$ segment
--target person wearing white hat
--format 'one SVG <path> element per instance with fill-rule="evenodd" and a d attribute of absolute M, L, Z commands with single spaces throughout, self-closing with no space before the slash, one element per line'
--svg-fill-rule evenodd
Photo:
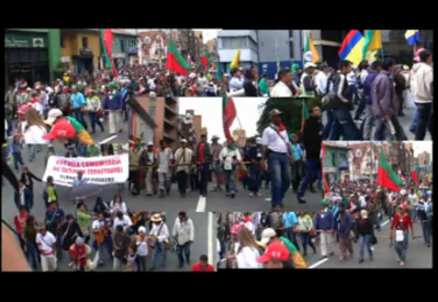
<path fill-rule="evenodd" d="M 314 72 L 317 66 L 313 63 L 311 62 L 307 62 L 304 67 L 304 72 L 301 78 L 301 87 L 300 87 L 302 94 L 302 96 L 307 97 L 315 97 L 317 86 L 315 82 L 314 76 Z"/>
<path fill-rule="evenodd" d="M 157 161 L 157 157 L 155 153 L 153 148 L 154 146 L 152 141 L 149 141 L 147 145 L 147 149 L 142 150 L 139 161 L 140 168 L 144 170 L 145 171 L 145 175 L 144 184 L 147 196 L 152 196 L 153 191 L 153 187 L 152 176 L 155 165 L 156 167 Z"/>
<path fill-rule="evenodd" d="M 150 231 L 149 235 L 151 239 L 151 243 L 153 247 L 154 252 L 153 258 L 153 262 L 151 270 L 154 270 L 158 268 L 164 268 L 166 264 L 166 249 L 169 242 L 169 230 L 167 224 L 163 220 L 160 213 L 154 213 L 150 219 L 153 224 L 152 228 Z"/>
<path fill-rule="evenodd" d="M 70 255 L 76 271 L 85 271 L 85 268 L 87 264 L 88 256 L 88 255 L 90 251 L 90 247 L 86 244 L 85 243 L 84 238 L 77 236 L 74 244 L 72 244 L 69 250 Z"/>
<path fill-rule="evenodd" d="M 193 151 L 187 147 L 187 140 L 183 138 L 180 142 L 181 143 L 180 147 L 176 150 L 174 155 L 176 168 L 176 177 L 178 185 L 178 190 L 181 197 L 183 198 L 186 196 L 186 192 L 188 185 L 188 175 L 189 175 L 192 162 Z"/>
<path fill-rule="evenodd" d="M 169 195 L 171 187 L 170 176 L 169 177 L 170 166 L 173 160 L 173 153 L 171 149 L 165 141 L 161 139 L 160 144 L 160 149 L 158 155 L 158 168 L 157 170 L 158 174 L 160 198 L 163 198 L 165 195 Z"/>
<path fill-rule="evenodd" d="M 211 142 L 212 163 L 212 169 L 216 184 L 215 189 L 214 187 L 213 192 L 222 191 L 223 179 L 223 172 L 221 167 L 219 155 L 223 147 L 219 142 L 218 143 L 219 138 L 217 135 L 213 135 L 211 139 L 212 143 Z"/>
<path fill-rule="evenodd" d="M 270 112 L 272 123 L 263 130 L 262 139 L 262 144 L 265 146 L 264 149 L 268 162 L 268 167 L 271 178 L 271 196 L 272 208 L 283 207 L 283 199 L 290 185 L 290 171 L 289 167 L 290 149 L 290 144 L 287 130 L 282 120 L 280 110 L 274 109 Z"/>
<path fill-rule="evenodd" d="M 148 237 L 146 236 L 147 232 L 145 227 L 141 225 L 138 229 L 138 234 L 136 237 L 136 244 L 137 250 L 136 252 L 138 265 L 137 267 L 139 272 L 146 271 L 147 269 L 147 257 L 149 252 L 148 249 L 148 240 L 147 242 Z"/>
<path fill-rule="evenodd" d="M 272 89 L 271 93 L 271 97 L 291 97 L 299 94 L 299 88 L 298 88 L 293 80 L 291 72 L 287 69 L 284 69 L 279 71 L 278 76 L 278 81 L 274 86 Z"/>

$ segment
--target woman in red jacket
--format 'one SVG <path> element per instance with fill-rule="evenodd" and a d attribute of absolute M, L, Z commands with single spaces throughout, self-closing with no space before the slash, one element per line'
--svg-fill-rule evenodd
<path fill-rule="evenodd" d="M 77 271 L 85 271 L 85 268 L 87 263 L 89 248 L 85 243 L 83 238 L 78 236 L 76 239 L 75 243 L 70 247 L 70 252 L 71 258 Z"/>
<path fill-rule="evenodd" d="M 412 220 L 408 213 L 408 209 L 406 205 L 401 205 L 397 210 L 393 217 L 391 222 L 390 235 L 391 244 L 392 244 L 395 236 L 395 249 L 400 261 L 400 266 L 405 266 L 406 256 L 408 248 L 408 241 L 409 229 L 411 232 L 412 240 L 415 239 Z"/>

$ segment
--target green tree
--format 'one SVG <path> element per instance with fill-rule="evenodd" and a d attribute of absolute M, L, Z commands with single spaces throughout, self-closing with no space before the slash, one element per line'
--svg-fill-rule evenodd
<path fill-rule="evenodd" d="M 319 98 L 269 98 L 264 105 L 263 111 L 257 123 L 257 130 L 260 134 L 264 132 L 263 131 L 271 122 L 270 114 L 271 110 L 276 109 L 280 110 L 283 114 L 282 115 L 282 119 L 289 133 L 296 133 L 300 131 L 302 118 L 303 105 L 303 100 L 305 101 L 310 112 L 315 106 L 321 107 L 321 102 Z"/>

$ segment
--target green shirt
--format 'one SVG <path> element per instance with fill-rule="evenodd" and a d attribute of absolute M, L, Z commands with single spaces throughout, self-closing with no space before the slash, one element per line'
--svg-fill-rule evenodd
<path fill-rule="evenodd" d="M 295 254 L 298 251 L 294 244 L 288 239 L 282 236 L 281 238 L 280 236 L 280 239 L 286 246 L 291 254 Z"/>

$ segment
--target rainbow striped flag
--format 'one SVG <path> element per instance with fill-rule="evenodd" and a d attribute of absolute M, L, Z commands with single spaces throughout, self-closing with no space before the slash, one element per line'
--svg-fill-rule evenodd
<path fill-rule="evenodd" d="M 355 67 L 359 65 L 363 58 L 363 51 L 365 43 L 365 40 L 362 34 L 357 30 L 351 30 L 344 39 L 338 52 L 338 54 L 341 60 L 348 60 L 352 62 Z"/>

